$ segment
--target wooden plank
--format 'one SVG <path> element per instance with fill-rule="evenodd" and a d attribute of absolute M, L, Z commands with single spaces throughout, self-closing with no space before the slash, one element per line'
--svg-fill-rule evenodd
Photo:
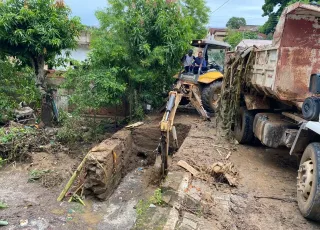
<path fill-rule="evenodd" d="M 200 172 L 191 166 L 186 162 L 182 160 L 181 160 L 176 164 L 179 166 L 185 169 L 190 172 L 193 176 L 197 176 L 199 173 Z"/>
<path fill-rule="evenodd" d="M 140 126 L 144 124 L 144 122 L 136 122 L 136 123 L 126 126 L 126 128 L 134 128 Z"/>

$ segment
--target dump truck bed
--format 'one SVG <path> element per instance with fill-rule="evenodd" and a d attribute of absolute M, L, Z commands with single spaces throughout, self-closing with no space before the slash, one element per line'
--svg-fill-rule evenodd
<path fill-rule="evenodd" d="M 251 83 L 255 89 L 264 95 L 272 97 L 290 104 L 296 105 L 301 108 L 303 101 L 310 96 L 309 87 L 310 75 L 316 73 L 320 73 L 320 8 L 319 6 L 296 3 L 287 8 L 282 14 L 276 29 L 272 43 L 270 47 L 262 49 L 256 49 L 255 54 L 255 58 Z"/>

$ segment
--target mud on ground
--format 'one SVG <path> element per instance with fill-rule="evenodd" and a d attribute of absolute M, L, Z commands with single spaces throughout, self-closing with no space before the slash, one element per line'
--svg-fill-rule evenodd
<path fill-rule="evenodd" d="M 179 116 L 176 122 L 181 123 L 186 122 L 192 125 L 189 135 L 185 140 L 178 153 L 174 156 L 170 171 L 186 171 L 175 164 L 180 160 L 184 160 L 199 170 L 209 167 L 216 162 L 229 162 L 233 163 L 238 173 L 238 187 L 232 187 L 225 183 L 221 183 L 213 179 L 208 181 L 204 181 L 194 177 L 189 185 L 190 191 L 184 191 L 189 195 L 202 203 L 202 210 L 193 210 L 191 206 L 185 208 L 185 212 L 192 213 L 202 218 L 202 224 L 199 225 L 198 229 L 283 229 L 320 229 L 320 224 L 303 218 L 299 212 L 296 200 L 296 192 L 297 160 L 294 156 L 289 156 L 289 150 L 285 149 L 271 149 L 261 146 L 248 146 L 235 144 L 235 142 L 227 140 L 223 135 L 215 126 L 215 122 L 207 123 L 200 120 L 194 117 L 185 117 Z"/>
<path fill-rule="evenodd" d="M 202 220 L 197 229 L 319 229 L 320 225 L 305 219 L 300 215 L 295 198 L 297 161 L 289 155 L 287 150 L 273 150 L 260 146 L 256 147 L 239 145 L 227 141 L 215 127 L 215 122 L 204 122 L 196 115 L 190 115 L 183 113 L 177 115 L 175 123 L 183 124 L 192 128 L 183 130 L 181 136 L 186 136 L 179 151 L 173 158 L 170 168 L 171 172 L 177 171 L 186 172 L 176 164 L 180 159 L 199 169 L 209 166 L 218 161 L 225 162 L 232 162 L 239 173 L 238 186 L 233 188 L 227 184 L 212 180 L 205 181 L 193 177 L 190 184 L 190 191 L 186 191 L 188 195 L 201 201 L 202 206 L 199 210 L 187 204 L 180 214 L 180 218 L 186 213 L 191 214 Z M 142 164 L 146 161 L 143 157 L 132 158 L 132 162 L 142 163 L 139 167 L 130 172 L 123 180 L 119 187 L 107 202 L 99 202 L 87 199 L 85 207 L 77 203 L 56 202 L 57 197 L 74 170 L 82 159 L 84 153 L 76 154 L 69 154 L 62 152 L 55 154 L 40 152 L 31 154 L 32 159 L 31 163 L 18 164 L 11 164 L 4 168 L 0 169 L 0 199 L 10 206 L 5 209 L 0 209 L 0 219 L 7 219 L 10 225 L 2 229 L 115 229 L 120 226 L 127 230 L 135 223 L 135 204 L 141 199 L 150 195 L 155 188 L 149 178 L 153 178 L 154 174 L 153 168 Z M 28 183 L 29 174 L 33 169 L 42 170 L 50 169 L 58 175 L 52 173 L 52 177 L 63 182 L 55 184 L 48 174 L 48 186 L 43 186 L 42 182 Z M 146 118 L 146 124 L 156 126 L 161 118 L 157 117 Z M 149 154 L 152 145 L 144 149 L 137 149 L 142 155 Z M 150 135 L 156 141 L 157 134 L 141 131 L 140 136 Z M 24 227 L 23 223 L 27 220 L 28 224 Z M 226 159 L 230 152 L 230 159 Z M 142 143 L 143 146 L 151 143 Z"/>

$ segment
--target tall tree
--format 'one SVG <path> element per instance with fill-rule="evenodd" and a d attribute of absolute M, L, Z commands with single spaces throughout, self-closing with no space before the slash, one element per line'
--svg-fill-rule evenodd
<path fill-rule="evenodd" d="M 175 1 L 153 0 L 108 0 L 108 7 L 104 10 L 96 12 L 96 15 L 100 22 L 101 27 L 93 32 L 91 47 L 92 51 L 91 56 L 91 72 L 99 70 L 99 74 L 95 75 L 91 74 L 93 82 L 95 82 L 96 90 L 99 90 L 99 97 L 105 97 L 104 95 L 109 92 L 107 97 L 110 104 L 125 95 L 133 110 L 138 109 L 140 114 L 141 108 L 141 102 L 151 104 L 157 106 L 162 103 L 162 96 L 172 84 L 172 76 L 178 72 L 180 67 L 180 60 L 182 56 L 190 47 L 190 43 L 192 39 L 203 38 L 206 33 L 206 27 L 209 17 L 209 9 L 205 5 L 205 0 L 194 1 L 190 0 Z M 82 81 L 80 81 L 75 78 L 73 86 L 82 88 L 83 85 L 76 84 Z M 114 88 L 115 82 L 118 86 L 122 85 L 125 86 L 125 94 L 122 87 L 118 88 Z M 87 87 L 90 82 L 86 82 Z M 101 80 L 102 76 L 106 79 Z"/>
<path fill-rule="evenodd" d="M 273 33 L 274 31 L 280 16 L 283 11 L 287 6 L 297 2 L 309 3 L 315 1 L 313 0 L 265 0 L 265 4 L 262 7 L 263 12 L 264 12 L 262 16 L 267 16 L 269 17 L 266 23 L 262 26 L 260 30 L 261 32 L 266 34 Z"/>
<path fill-rule="evenodd" d="M 44 85 L 45 76 L 44 69 L 45 62 L 54 59 L 56 55 L 60 55 L 62 50 L 75 48 L 78 44 L 76 39 L 80 34 L 80 32 L 83 28 L 78 17 L 70 17 L 71 11 L 69 7 L 65 5 L 63 1 L 59 0 L 55 2 L 54 0 L 7 0 L 5 1 L 0 1 L 0 52 L 5 55 L 18 57 L 23 62 L 32 66 L 36 75 L 36 83 L 41 89 Z"/>
<path fill-rule="evenodd" d="M 245 26 L 246 25 L 246 21 L 245 18 L 241 17 L 233 17 L 229 19 L 226 25 L 229 29 L 238 29 L 242 26 Z"/>

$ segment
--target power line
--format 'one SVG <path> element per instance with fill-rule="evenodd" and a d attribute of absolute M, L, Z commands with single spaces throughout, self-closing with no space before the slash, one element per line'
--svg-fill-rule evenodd
<path fill-rule="evenodd" d="M 217 11 L 230 1 L 231 0 L 228 0 L 225 2 L 215 10 L 211 13 L 211 15 Z"/>

